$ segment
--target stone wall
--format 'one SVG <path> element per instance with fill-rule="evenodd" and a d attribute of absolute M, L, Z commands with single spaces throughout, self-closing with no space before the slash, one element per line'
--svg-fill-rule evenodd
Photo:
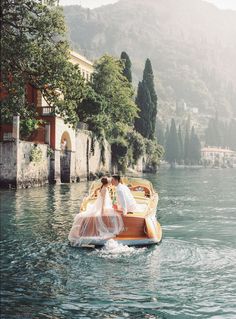
<path fill-rule="evenodd" d="M 3 187 L 16 187 L 17 173 L 17 142 L 7 141 L 9 142 L 0 142 L 0 186 Z"/>
<path fill-rule="evenodd" d="M 145 164 L 145 157 L 143 156 L 137 161 L 136 166 L 135 164 L 133 169 L 136 170 L 134 171 L 141 173 L 139 172 L 143 172 Z"/>
<path fill-rule="evenodd" d="M 47 150 L 48 146 L 45 144 L 35 144 L 30 142 L 20 141 L 18 149 L 17 170 L 17 187 L 22 188 L 36 186 L 40 186 L 48 183 L 49 177 L 49 158 L 47 155 Z M 33 159 L 32 155 L 35 149 L 41 154 L 38 159 Z"/>
<path fill-rule="evenodd" d="M 75 133 L 75 137 L 74 141 L 70 133 L 70 137 L 72 141 L 72 151 L 68 151 L 70 158 L 70 182 L 77 182 L 82 180 L 86 180 L 101 172 L 111 172 L 111 154 L 110 145 L 105 141 L 105 151 L 104 153 L 105 163 L 102 162 L 101 153 L 101 146 L 98 141 L 92 138 L 91 132 L 84 130 L 79 130 Z M 64 174 L 68 167 L 62 167 L 64 161 L 63 154 L 61 150 L 55 150 L 50 162 L 51 167 L 50 170 L 50 181 L 53 183 L 61 183 L 61 175 Z"/>
<path fill-rule="evenodd" d="M 90 137 L 89 133 L 85 133 L 84 131 L 78 131 L 77 135 L 76 136 L 76 145 L 75 164 L 75 170 L 76 176 L 80 178 L 81 179 L 87 179 L 87 174 L 88 176 L 89 169 L 87 161 L 87 153 L 89 148 L 90 142 Z"/>
<path fill-rule="evenodd" d="M 82 180 L 86 180 L 95 176 L 102 172 L 111 172 L 111 154 L 110 145 L 105 141 L 104 156 L 102 156 L 101 148 L 102 147 L 96 139 L 92 138 L 91 132 L 79 130 L 75 135 L 75 139 L 71 138 L 72 150 L 68 151 L 68 156 L 60 150 L 55 150 L 53 155 L 50 158 L 47 153 L 48 148 L 48 144 L 36 144 L 29 142 L 19 140 L 0 143 L 0 185 L 3 187 L 12 187 L 23 188 L 43 185 L 49 182 L 61 183 L 61 176 L 64 176 L 64 181 L 69 182 L 74 182 Z M 32 155 L 35 150 L 40 153 L 40 157 L 35 159 Z M 69 177 L 65 176 L 69 170 Z M 63 157 L 67 156 L 68 162 Z"/>
<path fill-rule="evenodd" d="M 89 178 L 89 176 L 97 174 L 100 172 L 109 172 L 111 169 L 111 152 L 109 144 L 105 141 L 105 150 L 104 155 L 105 163 L 102 162 L 101 151 L 101 146 L 97 140 L 93 138 L 90 132 L 86 131 L 78 131 L 76 137 L 76 143 L 75 164 L 75 168 L 76 176 L 80 179 L 85 179 Z"/>
<path fill-rule="evenodd" d="M 30 142 L 20 141 L 14 141 L 10 142 L 0 142 L 0 185 L 3 187 L 12 187 L 23 188 L 43 185 L 48 183 L 49 177 L 49 159 L 47 155 L 47 145 L 43 144 L 35 144 Z M 39 154 L 37 161 L 35 161 L 33 155 L 32 150 L 37 149 Z"/>

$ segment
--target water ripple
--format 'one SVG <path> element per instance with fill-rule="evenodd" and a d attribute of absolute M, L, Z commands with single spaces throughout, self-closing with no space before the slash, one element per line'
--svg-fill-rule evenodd
<path fill-rule="evenodd" d="M 1 303 L 2 318 L 51 318 L 55 319 L 94 318 L 170 319 L 189 319 L 193 318 L 230 319 L 236 318 L 235 296 L 236 292 L 236 240 L 235 236 L 236 218 L 236 199 L 233 191 L 235 179 L 232 171 L 227 171 L 193 170 L 170 170 L 147 176 L 161 192 L 157 215 L 163 225 L 164 237 L 162 245 L 148 248 L 132 248 L 111 242 L 102 249 L 86 250 L 69 247 L 67 236 L 82 198 L 87 193 L 89 185 L 85 183 L 16 191 L 0 191 L 1 201 Z"/>

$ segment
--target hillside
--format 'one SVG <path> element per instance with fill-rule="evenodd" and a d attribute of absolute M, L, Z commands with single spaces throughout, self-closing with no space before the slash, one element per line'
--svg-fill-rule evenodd
<path fill-rule="evenodd" d="M 236 117 L 236 12 L 219 10 L 211 4 L 200 0 L 122 0 L 117 3 L 91 10 L 85 9 L 80 6 L 70 6 L 64 7 L 64 11 L 70 40 L 73 48 L 90 58 L 95 59 L 106 53 L 120 56 L 121 51 L 127 51 L 133 63 L 133 76 L 135 84 L 141 79 L 144 63 L 147 56 L 151 59 L 155 75 L 157 92 L 159 99 L 160 114 L 165 115 L 175 112 L 176 105 L 185 103 L 190 108 L 198 108 L 201 114 L 212 115 L 217 111 L 219 116 L 229 118 Z"/>

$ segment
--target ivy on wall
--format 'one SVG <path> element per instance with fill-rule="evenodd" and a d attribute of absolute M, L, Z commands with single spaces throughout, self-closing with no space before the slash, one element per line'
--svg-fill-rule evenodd
<path fill-rule="evenodd" d="M 40 162 L 42 159 L 42 151 L 40 147 L 37 144 L 33 144 L 35 145 L 31 148 L 30 153 L 30 157 L 29 155 L 30 162 Z"/>

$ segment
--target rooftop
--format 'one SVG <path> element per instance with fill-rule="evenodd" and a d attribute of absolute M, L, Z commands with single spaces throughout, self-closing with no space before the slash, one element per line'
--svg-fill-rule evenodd
<path fill-rule="evenodd" d="M 205 147 L 200 150 L 203 152 L 211 152 L 226 153 L 233 153 L 235 152 L 229 149 L 224 148 L 210 147 Z"/>
<path fill-rule="evenodd" d="M 90 65 L 91 66 L 93 66 L 93 62 L 89 60 L 85 57 L 74 51 L 70 51 L 70 55 L 75 58 L 81 60 L 86 63 Z"/>

